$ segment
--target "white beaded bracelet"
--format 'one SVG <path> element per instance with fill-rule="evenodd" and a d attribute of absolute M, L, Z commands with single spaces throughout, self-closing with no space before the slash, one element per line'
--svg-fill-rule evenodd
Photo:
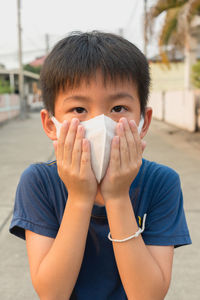
<path fill-rule="evenodd" d="M 143 219 L 142 228 L 139 227 L 139 230 L 133 235 L 121 240 L 116 239 L 112 239 L 111 236 L 110 232 L 109 231 L 108 238 L 109 240 L 113 242 L 122 242 L 127 241 L 133 238 L 137 237 L 144 231 L 145 227 L 145 223 L 147 214 L 144 214 Z"/>

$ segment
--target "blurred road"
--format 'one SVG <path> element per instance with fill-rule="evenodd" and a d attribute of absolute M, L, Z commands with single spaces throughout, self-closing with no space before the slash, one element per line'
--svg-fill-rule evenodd
<path fill-rule="evenodd" d="M 10 224 L 16 188 L 21 173 L 29 164 L 39 161 L 46 161 L 53 158 L 53 149 L 51 141 L 47 138 L 42 128 L 39 113 L 32 113 L 29 119 L 22 121 L 16 119 L 0 127 L 0 149 L 1 153 L 0 160 L 1 169 L 0 176 L 0 186 L 1 190 L 0 199 L 0 300 L 19 300 L 23 299 L 34 300 L 38 299 L 32 287 L 29 271 L 25 242 L 9 234 L 8 229 Z M 173 273 L 171 285 L 166 300 L 200 300 L 200 238 L 199 234 L 200 230 L 200 139 L 200 133 L 192 134 L 155 120 L 154 120 L 151 126 L 150 132 L 146 138 L 147 144 L 144 155 L 145 158 L 165 164 L 175 169 L 180 175 L 182 183 L 186 216 L 193 244 L 189 246 L 184 246 L 175 250 Z"/>

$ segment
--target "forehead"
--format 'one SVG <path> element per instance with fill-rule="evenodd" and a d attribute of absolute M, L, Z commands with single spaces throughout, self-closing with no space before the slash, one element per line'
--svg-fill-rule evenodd
<path fill-rule="evenodd" d="M 65 94 L 74 94 L 78 92 L 80 93 L 84 93 L 91 94 L 95 92 L 96 93 L 102 93 L 100 94 L 107 93 L 108 93 L 128 92 L 138 98 L 138 92 L 136 82 L 135 83 L 132 79 L 117 77 L 119 78 L 110 78 L 112 77 L 106 78 L 104 77 L 101 72 L 96 72 L 94 75 L 89 78 L 83 78 L 79 83 L 75 83 L 73 86 L 69 86 L 67 82 L 65 88 L 62 90 L 60 90 L 60 93 Z"/>

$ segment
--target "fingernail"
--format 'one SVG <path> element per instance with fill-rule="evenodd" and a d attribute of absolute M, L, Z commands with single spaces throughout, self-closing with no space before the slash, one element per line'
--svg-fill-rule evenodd
<path fill-rule="evenodd" d="M 147 144 L 145 140 L 144 142 L 142 139 L 142 143 L 143 147 L 146 147 Z"/>
<path fill-rule="evenodd" d="M 127 119 L 123 117 L 123 118 L 120 119 L 120 122 L 125 122 L 126 124 L 127 120 Z"/>
<path fill-rule="evenodd" d="M 65 126 L 67 126 L 68 122 L 67 120 L 64 120 L 62 125 Z"/>
<path fill-rule="evenodd" d="M 74 118 L 72 120 L 72 125 L 76 125 L 78 121 L 78 119 Z"/>
<path fill-rule="evenodd" d="M 57 141 L 55 140 L 54 139 L 53 143 L 54 149 L 57 145 Z"/>
<path fill-rule="evenodd" d="M 136 124 L 134 120 L 130 120 L 130 124 L 133 126 L 136 126 Z"/>
<path fill-rule="evenodd" d="M 83 128 L 85 128 L 81 125 L 78 125 L 78 129 L 79 133 L 82 133 L 83 132 Z"/>

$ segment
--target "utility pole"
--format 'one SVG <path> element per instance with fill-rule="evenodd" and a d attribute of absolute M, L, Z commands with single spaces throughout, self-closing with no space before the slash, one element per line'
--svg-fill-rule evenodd
<path fill-rule="evenodd" d="M 119 28 L 118 30 L 118 34 L 122 37 L 124 36 L 124 29 L 123 28 Z"/>
<path fill-rule="evenodd" d="M 147 56 L 147 0 L 144 0 L 144 55 Z"/>
<path fill-rule="evenodd" d="M 17 0 L 17 4 L 18 22 L 18 51 L 19 69 L 19 81 L 18 86 L 19 84 L 20 105 L 20 117 L 21 119 L 25 119 L 26 115 L 26 108 L 24 96 L 24 78 L 23 73 L 22 54 L 22 41 L 21 34 L 22 30 L 21 23 L 21 0 Z"/>
<path fill-rule="evenodd" d="M 46 50 L 46 55 L 50 54 L 49 53 L 50 46 L 49 45 L 49 34 L 45 34 L 45 44 L 46 48 L 45 46 Z"/>
<path fill-rule="evenodd" d="M 184 81 L 185 89 L 188 90 L 191 88 L 191 82 L 190 78 L 191 74 L 191 40 L 189 24 L 187 19 L 187 15 L 185 13 L 183 21 L 184 19 L 185 33 L 185 42 L 184 55 L 185 53 L 184 64 L 185 68 Z"/>

